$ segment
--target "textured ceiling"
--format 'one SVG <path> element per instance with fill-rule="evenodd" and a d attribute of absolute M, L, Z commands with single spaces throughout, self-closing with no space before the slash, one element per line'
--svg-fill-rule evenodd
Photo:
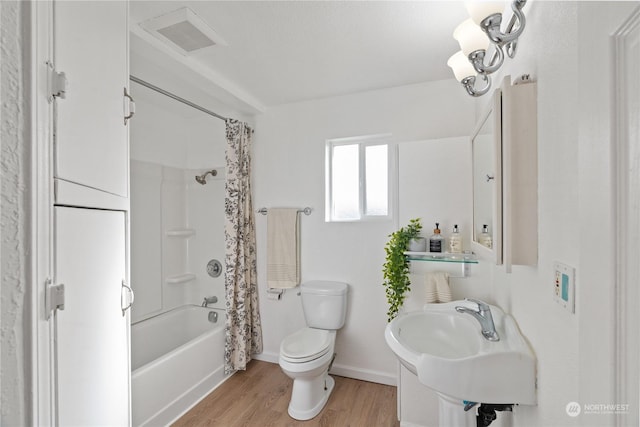
<path fill-rule="evenodd" d="M 456 1 L 202 1 L 131 1 L 131 27 L 147 19 L 187 6 L 212 27 L 229 45 L 201 49 L 183 61 L 214 83 L 220 82 L 226 90 L 257 110 L 274 105 L 436 80 L 453 78 L 445 62 L 458 48 L 451 35 L 454 27 L 467 17 L 463 3 Z M 137 38 L 132 45 L 133 55 L 143 51 L 146 58 L 157 63 L 166 62 L 166 54 Z M 189 81 L 189 72 L 185 71 L 182 75 Z M 172 62 L 181 62 L 177 56 Z"/>

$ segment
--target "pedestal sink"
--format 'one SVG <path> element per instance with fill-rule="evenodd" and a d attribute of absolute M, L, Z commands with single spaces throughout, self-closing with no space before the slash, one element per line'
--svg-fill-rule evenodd
<path fill-rule="evenodd" d="M 426 304 L 422 310 L 401 314 L 387 325 L 385 335 L 387 343 L 404 366 L 418 377 L 421 383 L 437 392 L 441 397 L 441 415 L 443 414 L 442 405 L 447 405 L 446 413 L 451 413 L 451 402 L 459 401 L 462 412 L 462 401 L 492 404 L 536 404 L 536 391 L 535 356 L 517 327 L 514 319 L 495 306 L 490 307 L 499 341 L 490 341 L 483 337 L 479 322 L 470 315 L 456 311 L 456 307 L 478 308 L 474 302 L 462 300 L 441 304 Z M 441 425 L 456 425 L 456 420 L 441 420 Z"/>

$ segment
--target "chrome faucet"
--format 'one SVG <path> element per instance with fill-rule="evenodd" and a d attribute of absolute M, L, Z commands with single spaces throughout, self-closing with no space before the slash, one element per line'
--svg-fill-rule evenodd
<path fill-rule="evenodd" d="M 469 298 L 465 298 L 465 300 L 477 304 L 477 310 L 462 306 L 455 306 L 456 312 L 470 314 L 480 323 L 483 337 L 490 341 L 499 341 L 500 339 L 495 327 L 489 305 L 482 301 Z"/>
<path fill-rule="evenodd" d="M 211 296 L 209 297 L 205 297 L 202 303 L 202 307 L 208 307 L 209 304 L 213 304 L 219 301 L 217 296 Z"/>

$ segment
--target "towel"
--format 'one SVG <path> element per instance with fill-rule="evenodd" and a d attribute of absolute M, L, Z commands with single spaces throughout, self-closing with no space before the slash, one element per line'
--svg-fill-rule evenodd
<path fill-rule="evenodd" d="M 293 208 L 271 208 L 268 210 L 267 233 L 267 282 L 269 288 L 292 288 L 297 286 L 300 282 L 299 232 L 298 217 L 297 209 Z"/>
<path fill-rule="evenodd" d="M 452 301 L 452 297 L 449 282 L 449 274 L 445 272 L 430 272 L 425 275 L 426 295 L 426 303 L 434 303 L 438 302 L 443 303 Z"/>

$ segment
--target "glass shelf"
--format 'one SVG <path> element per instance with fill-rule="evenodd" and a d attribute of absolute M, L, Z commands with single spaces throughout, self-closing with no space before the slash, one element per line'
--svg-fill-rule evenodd
<path fill-rule="evenodd" d="M 449 263 L 472 264 L 478 264 L 478 261 L 474 253 L 449 253 L 445 252 L 441 253 L 437 252 L 415 252 L 407 251 L 403 253 L 407 256 L 409 261 L 445 262 Z"/>
<path fill-rule="evenodd" d="M 449 276 L 452 277 L 457 277 L 462 278 L 470 276 L 471 264 L 478 264 L 478 260 L 474 253 L 464 253 L 458 254 L 443 252 L 444 253 L 422 252 L 417 252 L 407 251 L 403 252 L 409 261 L 430 262 L 435 262 L 457 264 L 460 268 L 460 274 Z"/>

